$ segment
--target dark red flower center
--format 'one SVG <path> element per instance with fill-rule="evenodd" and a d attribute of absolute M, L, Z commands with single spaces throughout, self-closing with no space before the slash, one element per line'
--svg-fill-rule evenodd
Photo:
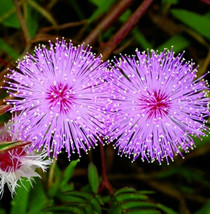
<path fill-rule="evenodd" d="M 65 113 L 69 111 L 70 110 L 74 100 L 74 96 L 72 93 L 72 88 L 70 87 L 66 84 L 59 83 L 50 87 L 48 91 L 47 90 L 47 95 L 46 99 L 49 101 L 50 107 L 54 107 L 53 108 L 60 113 Z"/>
<path fill-rule="evenodd" d="M 147 116 L 150 117 L 156 118 L 158 117 L 162 117 L 167 114 L 168 114 L 170 106 L 170 102 L 169 97 L 164 93 L 159 92 L 161 91 L 154 91 L 153 93 L 149 93 L 148 91 L 149 96 L 141 96 L 140 101 L 140 105 L 141 109 L 144 109 Z"/>
<path fill-rule="evenodd" d="M 26 154 L 23 148 L 17 148 L 10 151 L 1 153 L 0 154 L 0 169 L 3 171 L 7 172 L 11 171 L 15 171 L 20 168 L 22 164 L 21 165 L 20 157 L 24 156 Z"/>

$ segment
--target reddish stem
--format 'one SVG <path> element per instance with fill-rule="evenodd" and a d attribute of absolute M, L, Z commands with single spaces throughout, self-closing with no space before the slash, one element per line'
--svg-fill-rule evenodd
<path fill-rule="evenodd" d="M 0 115 L 3 115 L 4 114 L 11 109 L 12 105 L 0 105 Z"/>
<path fill-rule="evenodd" d="M 106 189 L 111 193 L 109 194 L 113 194 L 113 189 L 109 181 L 107 176 L 106 165 L 105 153 L 103 144 L 101 143 L 99 144 L 100 152 L 101 159 L 102 175 L 102 181 L 101 185 L 99 189 L 99 193 L 100 192 Z"/>
<path fill-rule="evenodd" d="M 141 4 L 136 10 L 133 14 L 127 21 L 112 38 L 103 46 L 104 48 L 101 52 L 103 56 L 103 59 L 106 60 L 119 43 L 124 39 L 127 35 L 135 26 L 139 20 L 144 14 L 147 10 L 150 5 L 152 4 L 153 0 L 144 0 Z"/>
<path fill-rule="evenodd" d="M 134 0 L 121 0 L 116 4 L 104 18 L 95 28 L 95 29 L 91 31 L 91 32 L 84 40 L 85 43 L 91 45 L 93 45 L 96 41 L 98 38 L 100 32 L 104 33 L 118 18 L 131 4 Z"/>

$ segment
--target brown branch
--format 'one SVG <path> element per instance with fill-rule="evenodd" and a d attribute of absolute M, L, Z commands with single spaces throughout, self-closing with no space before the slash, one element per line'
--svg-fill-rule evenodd
<path fill-rule="evenodd" d="M 19 7 L 19 3 L 18 0 L 14 0 L 14 2 L 17 13 L 20 24 L 21 27 L 26 41 L 27 46 L 28 45 L 30 40 L 30 36 L 28 30 L 27 25 L 23 17 L 20 6 Z"/>
<path fill-rule="evenodd" d="M 102 47 L 106 47 L 105 48 L 101 50 L 102 56 L 103 54 L 103 59 L 106 60 L 112 52 L 117 46 L 127 35 L 135 26 L 138 22 L 139 20 L 144 14 L 147 10 L 150 5 L 152 4 L 153 0 L 144 0 L 142 3 L 133 14 L 127 21 L 113 37 Z"/>
<path fill-rule="evenodd" d="M 39 30 L 41 31 L 38 32 L 42 33 L 45 33 L 52 30 L 56 30 L 54 29 L 59 30 L 65 29 L 67 28 L 80 26 L 87 23 L 88 20 L 86 19 L 84 20 L 83 20 L 76 22 L 71 22 L 60 25 L 59 24 L 56 28 L 55 26 L 45 27 Z"/>
<path fill-rule="evenodd" d="M 96 41 L 97 40 L 100 33 L 100 32 L 104 33 L 118 18 L 132 3 L 135 0 L 121 0 L 115 5 L 114 6 L 110 11 L 104 18 L 91 32 L 84 40 L 85 43 L 91 45 L 93 45 Z"/>

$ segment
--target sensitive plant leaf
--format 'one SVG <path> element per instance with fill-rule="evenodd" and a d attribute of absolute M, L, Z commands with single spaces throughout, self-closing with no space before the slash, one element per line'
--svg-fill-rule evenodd
<path fill-rule="evenodd" d="M 77 207 L 81 210 L 77 210 L 79 214 L 80 212 L 89 213 L 101 214 L 101 210 L 100 203 L 97 197 L 96 197 L 91 194 L 85 192 L 73 191 L 68 191 L 70 192 L 66 192 L 63 194 L 58 195 L 59 200 L 63 202 L 64 204 L 64 205 L 59 207 L 59 210 L 64 209 L 65 211 L 64 207 L 68 207 L 68 210 L 71 211 L 73 207 Z M 53 205 L 53 209 L 49 208 L 48 207 L 49 212 L 50 210 L 53 211 L 55 210 Z"/>
<path fill-rule="evenodd" d="M 172 9 L 171 12 L 173 15 L 174 16 L 182 22 L 184 23 L 208 39 L 210 39 L 210 21 L 209 17 L 206 17 L 201 15 L 194 12 L 189 11 L 181 9 Z"/>
<path fill-rule="evenodd" d="M 97 193 L 98 191 L 99 185 L 99 181 L 97 169 L 95 165 L 91 162 L 90 164 L 89 162 L 88 171 L 88 177 L 90 186 L 93 193 Z"/>
<path fill-rule="evenodd" d="M 72 176 L 75 168 L 77 164 L 80 160 L 78 159 L 79 160 L 75 160 L 71 161 L 67 168 L 65 170 L 63 180 L 61 184 L 61 187 L 66 185 Z"/>
<path fill-rule="evenodd" d="M 52 211 L 53 213 L 54 214 L 61 214 L 59 213 L 66 214 L 86 214 L 85 210 L 83 210 L 83 207 L 79 207 L 76 205 L 60 205 L 62 206 L 57 206 L 49 207 L 45 209 L 44 208 L 44 213 L 46 213 L 50 212 L 50 214 L 51 214 Z"/>
<path fill-rule="evenodd" d="M 127 194 L 129 193 L 124 193 L 120 194 L 117 198 L 117 201 L 124 201 L 128 200 L 126 201 L 133 200 L 144 200 L 148 199 L 148 197 L 144 195 L 142 195 L 137 192 L 135 193 L 131 193 Z"/>
<path fill-rule="evenodd" d="M 7 42 L 0 38 L 0 50 L 6 52 L 11 58 L 16 59 L 20 56 L 18 54 Z"/>
<path fill-rule="evenodd" d="M 156 208 L 156 205 L 149 202 L 145 202 L 133 201 L 126 201 L 120 205 L 122 209 L 126 209 L 126 210 L 130 209 L 134 209 L 138 208 L 140 210 L 146 208 Z"/>
<path fill-rule="evenodd" d="M 174 5 L 179 3 L 179 0 L 162 0 L 161 2 L 163 5 L 168 4 L 173 4 Z"/>
<path fill-rule="evenodd" d="M 75 191 L 69 191 L 65 193 L 66 195 L 73 196 L 84 199 L 84 200 L 88 200 L 93 196 L 90 194 L 85 192 Z"/>
<path fill-rule="evenodd" d="M 149 210 L 132 210 L 127 212 L 127 214 L 160 214 L 162 213 L 156 210 L 151 210 L 153 209 Z"/>
<path fill-rule="evenodd" d="M 6 26 L 16 28 L 20 28 L 20 26 L 17 16 L 13 1 L 11 0 L 1 0 L 0 13 L 0 23 L 1 23 Z"/>
<path fill-rule="evenodd" d="M 103 205 L 104 205 L 104 199 L 101 199 L 103 198 L 99 195 L 95 195 L 95 197 L 100 204 Z M 108 197 L 110 198 L 109 195 Z"/>
<path fill-rule="evenodd" d="M 122 188 L 118 190 L 114 193 L 115 196 L 119 195 L 123 193 L 132 193 L 136 191 L 134 188 L 130 187 L 125 187 L 123 188 Z"/>
<path fill-rule="evenodd" d="M 164 213 L 169 214 L 177 214 L 177 212 L 176 212 L 170 208 L 166 207 L 165 205 L 161 204 L 157 203 L 159 204 L 156 204 L 159 209 L 160 207 L 160 211 L 161 209 Z"/>
<path fill-rule="evenodd" d="M 151 202 L 147 201 L 148 200 L 148 196 L 144 195 L 138 191 L 132 188 L 126 187 L 125 187 L 115 192 L 111 199 L 111 206 L 109 212 L 109 214 L 120 213 L 146 213 L 148 212 L 149 213 L 153 211 L 153 213 L 159 213 L 157 210 L 157 206 Z"/>
<path fill-rule="evenodd" d="M 190 44 L 190 42 L 182 36 L 180 35 L 176 35 L 172 37 L 168 40 L 162 44 L 157 48 L 159 51 L 163 51 L 166 48 L 170 49 L 173 45 L 173 51 L 175 52 L 179 52 L 183 50 L 189 46 Z"/>
<path fill-rule="evenodd" d="M 30 183 L 27 179 L 23 179 L 20 184 L 20 181 L 19 184 L 21 186 L 17 188 L 15 197 L 14 198 L 11 203 L 11 210 L 10 214 L 25 214 L 27 213 L 28 201 L 29 196 L 29 192 L 31 188 L 31 184 Z"/>

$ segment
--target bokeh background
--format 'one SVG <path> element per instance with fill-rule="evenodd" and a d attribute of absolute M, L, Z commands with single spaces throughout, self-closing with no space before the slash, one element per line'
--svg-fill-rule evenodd
<path fill-rule="evenodd" d="M 193 59 L 198 66 L 198 78 L 209 70 L 210 58 L 210 0 L 147 0 L 143 1 L 137 0 L 16 0 L 0 0 L 0 86 L 4 85 L 4 75 L 8 72 L 6 68 L 14 68 L 16 59 L 20 59 L 28 52 L 32 53 L 35 46 L 41 43 L 48 44 L 49 39 L 53 42 L 58 38 L 66 37 L 67 42 L 70 38 L 74 44 L 88 43 L 93 47 L 93 51 L 98 54 L 103 53 L 105 58 L 111 60 L 115 54 L 134 54 L 137 47 L 140 51 L 153 49 L 161 51 L 165 48 L 172 48 L 177 53 L 185 50 L 184 57 L 188 60 Z M 58 160 L 54 162 L 48 173 L 42 175 L 43 179 L 34 181 L 32 189 L 28 183 L 23 181 L 26 188 L 19 188 L 16 196 L 12 199 L 6 187 L 4 196 L 0 201 L 0 214 L 49 213 L 160 213 L 184 213 L 206 214 L 210 213 L 210 135 L 202 139 L 195 138 L 196 148 L 188 154 L 184 154 L 184 160 L 178 155 L 171 164 L 145 163 L 138 159 L 133 163 L 125 157 L 119 157 L 111 144 L 105 147 L 107 174 L 114 191 L 125 188 L 121 191 L 111 196 L 107 190 L 97 193 L 101 180 L 101 168 L 99 147 L 84 155 L 78 160 L 76 155 L 70 165 L 65 153 L 60 155 Z M 140 11 L 136 17 L 136 22 L 133 26 L 129 26 L 129 17 L 135 14 L 136 9 Z M 4 100 L 8 96 L 5 91 L 0 90 L 0 105 L 4 104 Z M 0 116 L 0 126 L 10 118 L 10 113 Z M 123 25 L 126 30 L 119 37 L 119 32 Z M 137 194 L 146 195 L 144 199 L 137 198 Z M 113 39 L 117 37 L 119 42 L 112 44 Z M 140 206 L 139 200 L 149 204 Z M 73 195 L 67 192 L 75 191 Z M 133 196 L 135 200 L 131 201 Z"/>

